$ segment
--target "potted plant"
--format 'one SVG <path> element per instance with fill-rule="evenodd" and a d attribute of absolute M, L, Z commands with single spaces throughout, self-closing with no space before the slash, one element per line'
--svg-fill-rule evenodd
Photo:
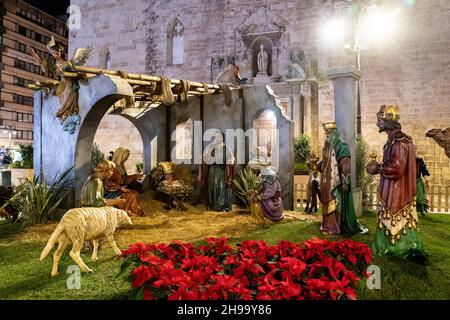
<path fill-rule="evenodd" d="M 308 159 L 311 154 L 311 150 L 310 139 L 307 134 L 302 134 L 296 138 L 294 142 L 294 152 L 295 156 L 294 173 L 294 184 L 307 184 L 308 180 L 309 172 L 307 163 Z"/>

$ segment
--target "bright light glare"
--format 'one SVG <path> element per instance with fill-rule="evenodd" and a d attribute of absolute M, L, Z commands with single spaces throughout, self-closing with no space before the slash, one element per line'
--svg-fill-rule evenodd
<path fill-rule="evenodd" d="M 335 17 L 337 18 L 332 18 L 323 24 L 321 31 L 322 40 L 327 43 L 335 43 L 343 40 L 345 33 L 346 24 L 344 19 L 339 17 Z"/>
<path fill-rule="evenodd" d="M 378 40 L 386 40 L 390 38 L 394 35 L 398 28 L 399 24 L 399 18 L 400 10 L 398 9 L 390 11 L 385 11 L 375 7 L 369 11 L 367 16 L 361 21 L 361 31 L 363 36 L 371 39 Z"/>

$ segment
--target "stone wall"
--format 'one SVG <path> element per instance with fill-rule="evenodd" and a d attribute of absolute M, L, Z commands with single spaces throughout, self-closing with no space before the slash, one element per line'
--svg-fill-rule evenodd
<path fill-rule="evenodd" d="M 383 142 L 387 138 L 384 133 L 381 138 L 377 133 L 375 114 L 380 104 L 390 103 L 399 105 L 401 109 L 401 120 L 405 132 L 411 135 L 418 148 L 418 153 L 423 155 L 431 174 L 432 182 L 450 184 L 450 160 L 446 158 L 443 150 L 430 139 L 424 137 L 428 128 L 444 128 L 450 125 L 450 65 L 449 61 L 450 43 L 450 2 L 443 0 L 432 0 L 430 1 L 417 1 L 414 6 L 402 12 L 401 29 L 396 38 L 382 47 L 373 47 L 362 55 L 362 111 L 363 133 L 373 150 L 377 150 L 380 155 Z"/>
<path fill-rule="evenodd" d="M 137 129 L 130 121 L 123 117 L 118 115 L 105 115 L 100 123 L 95 136 L 94 142 L 98 144 L 105 157 L 108 157 L 110 151 L 114 151 L 120 147 L 126 147 L 132 151 L 128 160 L 125 164 L 128 174 L 132 174 L 136 173 L 136 163 L 143 163 L 143 144 L 141 136 Z"/>
<path fill-rule="evenodd" d="M 95 52 L 89 60 L 88 65 L 101 68 L 106 68 L 106 57 L 108 50 L 111 54 L 111 68 L 117 70 L 124 70 L 128 72 L 142 72 L 146 69 L 147 33 L 146 9 L 148 5 L 148 1 L 142 0 L 124 1 L 126 0 L 104 0 L 100 1 L 78 0 L 71 0 L 71 5 L 76 5 L 80 7 L 81 11 L 81 30 L 70 30 L 69 37 L 69 57 L 78 47 L 95 46 Z"/>
<path fill-rule="evenodd" d="M 354 57 L 346 55 L 342 49 L 342 43 L 324 45 L 320 42 L 319 31 L 322 24 L 331 14 L 330 1 L 314 0 L 224 0 L 220 1 L 204 0 L 129 1 L 123 0 L 106 0 L 94 4 L 88 0 L 71 0 L 72 4 L 80 5 L 82 13 L 82 30 L 72 31 L 70 35 L 70 49 L 94 44 L 97 48 L 97 54 L 88 64 L 101 68 L 106 47 L 112 52 L 112 68 L 133 72 L 168 75 L 175 78 L 202 81 L 215 81 L 233 59 L 242 69 L 242 76 L 252 78 L 252 72 L 247 44 L 242 35 L 242 28 L 255 23 L 255 29 L 278 27 L 283 28 L 276 51 L 278 79 L 271 79 L 286 84 L 273 87 L 280 100 L 289 102 L 291 108 L 298 108 L 298 91 L 285 88 L 294 65 L 301 67 L 307 77 L 311 77 L 318 82 L 318 109 L 311 111 L 318 123 L 334 118 L 332 82 L 322 76 L 331 68 L 354 63 Z M 361 56 L 362 68 L 361 91 L 362 113 L 362 133 L 370 146 L 370 150 L 380 154 L 386 135 L 379 135 L 375 123 L 375 115 L 381 104 L 399 104 L 401 108 L 401 119 L 405 132 L 411 135 L 418 146 L 418 153 L 424 155 L 435 183 L 450 183 L 450 161 L 433 141 L 423 137 L 428 127 L 448 127 L 450 123 L 450 65 L 447 60 L 450 47 L 450 3 L 446 0 L 417 1 L 411 6 L 400 0 L 388 0 L 386 4 L 400 7 L 398 31 L 393 38 L 383 42 L 368 41 L 363 38 Z M 167 58 L 167 41 L 171 25 L 176 18 L 184 25 L 185 63 L 181 65 L 169 65 Z M 312 124 L 309 133 L 315 134 L 314 149 L 319 152 L 323 141 L 323 129 Z M 351 32 L 345 36 L 350 43 Z"/>

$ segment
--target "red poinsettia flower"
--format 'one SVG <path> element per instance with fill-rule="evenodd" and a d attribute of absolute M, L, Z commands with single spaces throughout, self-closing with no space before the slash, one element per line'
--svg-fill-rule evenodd
<path fill-rule="evenodd" d="M 165 259 L 157 257 L 152 253 L 149 254 L 149 255 L 141 257 L 141 261 L 148 263 L 149 265 L 158 266 L 163 265 L 166 261 Z"/>
<path fill-rule="evenodd" d="M 333 299 L 356 299 L 357 286 L 360 276 L 365 277 L 367 265 L 372 261 L 372 252 L 367 245 L 349 240 L 338 242 L 332 242 L 321 239 L 312 239 L 301 244 L 282 240 L 276 245 L 268 246 L 263 240 L 250 240 L 238 245 L 236 252 L 229 246 L 225 238 L 208 238 L 207 245 L 196 248 L 191 244 L 174 241 L 170 245 L 162 244 L 146 245 L 142 243 L 135 244 L 123 251 L 123 258 L 136 265 L 136 256 L 143 262 L 132 271 L 132 287 L 143 289 L 145 299 L 165 298 L 170 299 L 241 299 L 245 300 L 256 299 Z"/>
<path fill-rule="evenodd" d="M 306 269 L 307 265 L 307 264 L 300 260 L 296 258 L 285 257 L 283 258 L 282 258 L 279 264 L 278 263 L 279 268 L 289 271 L 289 273 L 293 275 L 294 276 L 298 276 Z"/>
<path fill-rule="evenodd" d="M 154 300 L 154 298 L 152 294 L 152 291 L 148 289 L 144 289 L 144 294 L 143 296 L 144 300 Z"/>
<path fill-rule="evenodd" d="M 147 247 L 145 243 L 139 242 L 141 243 L 136 243 L 132 245 L 130 245 L 128 249 L 124 250 L 122 250 L 122 257 L 124 257 L 130 255 L 137 255 L 146 251 L 147 249 Z"/>
<path fill-rule="evenodd" d="M 132 275 L 134 278 L 132 285 L 135 288 L 141 287 L 145 283 L 154 275 L 151 268 L 145 265 L 142 265 L 133 270 Z"/>
<path fill-rule="evenodd" d="M 168 296 L 168 300 L 201 300 L 201 295 L 199 291 L 195 289 L 192 289 L 184 287 L 181 287 L 176 290 L 173 290 L 171 294 Z"/>

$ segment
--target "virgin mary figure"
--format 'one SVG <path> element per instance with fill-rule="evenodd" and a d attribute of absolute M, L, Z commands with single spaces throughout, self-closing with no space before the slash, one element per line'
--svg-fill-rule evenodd
<path fill-rule="evenodd" d="M 199 172 L 198 182 L 206 186 L 208 196 L 207 199 L 207 203 L 210 210 L 221 212 L 231 210 L 232 200 L 232 190 L 234 175 L 235 159 L 232 151 L 225 143 L 225 138 L 223 133 L 219 131 L 215 134 L 213 142 L 205 148 L 203 155 L 203 160 Z"/>

